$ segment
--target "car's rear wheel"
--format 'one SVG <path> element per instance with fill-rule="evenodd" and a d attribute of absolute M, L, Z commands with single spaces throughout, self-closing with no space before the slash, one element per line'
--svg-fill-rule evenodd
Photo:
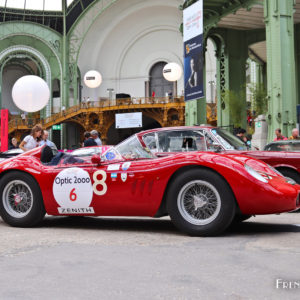
<path fill-rule="evenodd" d="M 11 226 L 20 227 L 30 227 L 38 224 L 43 218 L 45 214 L 45 210 L 40 189 L 36 181 L 28 174 L 20 172 L 10 172 L 2 177 L 0 181 L 0 214 L 3 220 Z"/>
<path fill-rule="evenodd" d="M 235 201 L 231 190 L 226 181 L 220 176 L 211 170 L 203 169 L 195 169 L 182 173 L 176 177 L 171 184 L 168 190 L 167 197 L 167 209 L 170 216 L 175 225 L 181 230 L 193 236 L 211 236 L 219 234 L 227 228 L 231 223 L 235 213 Z"/>

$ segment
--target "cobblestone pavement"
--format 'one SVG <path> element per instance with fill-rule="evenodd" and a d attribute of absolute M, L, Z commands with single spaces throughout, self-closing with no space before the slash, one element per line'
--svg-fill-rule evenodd
<path fill-rule="evenodd" d="M 9 227 L 0 219 L 0 299 L 118 299 L 276 299 L 300 299 L 300 212 L 280 215 L 259 216 L 230 229 L 222 236 L 210 238 L 197 238 L 187 236 L 176 230 L 168 218 L 159 219 L 131 218 L 86 218 L 46 217 L 40 228 L 21 229 Z"/>

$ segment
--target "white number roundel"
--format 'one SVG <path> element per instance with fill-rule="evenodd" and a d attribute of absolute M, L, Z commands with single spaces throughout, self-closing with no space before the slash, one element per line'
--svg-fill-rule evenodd
<path fill-rule="evenodd" d="M 93 195 L 93 190 L 91 180 L 88 172 L 82 169 L 78 168 L 68 168 L 60 172 L 56 177 L 53 184 L 53 194 L 56 201 L 61 207 L 78 208 L 89 207 L 92 201 Z"/>

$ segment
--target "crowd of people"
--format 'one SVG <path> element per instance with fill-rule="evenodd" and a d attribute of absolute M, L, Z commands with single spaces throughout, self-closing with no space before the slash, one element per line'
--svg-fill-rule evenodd
<path fill-rule="evenodd" d="M 97 130 L 92 130 L 91 132 L 87 131 L 84 134 L 84 141 L 82 146 L 84 147 L 95 146 L 101 146 L 102 144 L 102 142 L 100 138 L 99 137 L 99 132 L 98 134 Z"/>
<path fill-rule="evenodd" d="M 45 145 L 56 148 L 56 146 L 53 142 L 48 139 L 49 137 L 49 133 L 47 130 L 43 130 L 42 126 L 40 124 L 36 124 L 32 129 L 30 134 L 24 137 L 24 138 L 19 145 L 15 137 L 11 139 L 11 143 L 8 149 L 12 149 L 19 148 L 25 151 L 31 150 L 37 147 Z"/>
<path fill-rule="evenodd" d="M 49 140 L 49 133 L 47 130 L 43 130 L 42 126 L 40 124 L 36 124 L 32 129 L 30 134 L 24 137 L 24 138 L 19 145 L 17 140 L 14 136 L 10 142 L 9 149 L 14 149 L 19 148 L 25 151 L 31 150 L 37 147 L 45 145 L 56 148 L 56 146 L 53 142 Z M 82 147 L 97 146 L 101 146 L 102 142 L 99 136 L 99 134 L 97 130 L 91 130 L 93 131 L 88 131 L 84 133 L 84 141 L 81 145 Z"/>
<path fill-rule="evenodd" d="M 291 136 L 288 138 L 282 135 L 280 127 L 279 129 L 278 127 L 275 131 L 275 136 L 274 141 L 289 140 L 287 139 L 292 140 L 298 140 L 300 139 L 299 134 L 299 130 L 296 128 L 293 129 L 292 132 Z"/>
<path fill-rule="evenodd" d="M 297 128 L 292 129 L 291 136 L 287 138 L 288 137 L 283 136 L 280 128 L 277 128 L 275 131 L 275 137 L 273 141 L 290 140 L 300 140 L 299 131 Z M 249 149 L 251 145 L 251 137 L 248 135 L 247 134 L 246 130 L 242 128 L 240 128 L 237 130 L 236 137 L 238 137 Z"/>
<path fill-rule="evenodd" d="M 31 133 L 24 138 L 19 145 L 17 139 L 13 137 L 10 142 L 9 149 L 14 149 L 19 148 L 23 150 L 23 151 L 27 151 L 40 146 L 47 145 L 56 148 L 56 146 L 53 142 L 49 140 L 49 133 L 47 130 L 43 130 L 42 126 L 39 123 L 32 128 Z M 86 131 L 84 134 L 84 140 L 81 146 L 84 147 L 97 146 L 101 146 L 102 142 L 100 138 L 97 130 L 93 130 L 91 131 Z M 288 138 L 283 135 L 280 128 L 275 129 L 275 136 L 274 141 L 289 140 L 300 140 L 299 131 L 297 128 L 294 128 L 291 133 L 291 136 Z M 247 133 L 245 129 L 239 128 L 237 131 L 236 135 L 249 149 L 251 146 L 251 137 Z"/>

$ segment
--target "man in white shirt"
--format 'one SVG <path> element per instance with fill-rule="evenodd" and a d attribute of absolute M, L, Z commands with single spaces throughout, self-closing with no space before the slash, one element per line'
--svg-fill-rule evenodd
<path fill-rule="evenodd" d="M 102 142 L 100 138 L 99 137 L 97 130 L 92 130 L 90 133 L 93 139 L 94 139 L 98 146 L 101 146 L 102 144 Z"/>
<path fill-rule="evenodd" d="M 44 130 L 44 132 L 42 136 L 42 140 L 40 142 L 40 146 L 42 146 L 46 144 L 47 145 L 53 148 L 57 148 L 55 144 L 52 141 L 48 140 L 49 135 L 48 131 Z"/>

